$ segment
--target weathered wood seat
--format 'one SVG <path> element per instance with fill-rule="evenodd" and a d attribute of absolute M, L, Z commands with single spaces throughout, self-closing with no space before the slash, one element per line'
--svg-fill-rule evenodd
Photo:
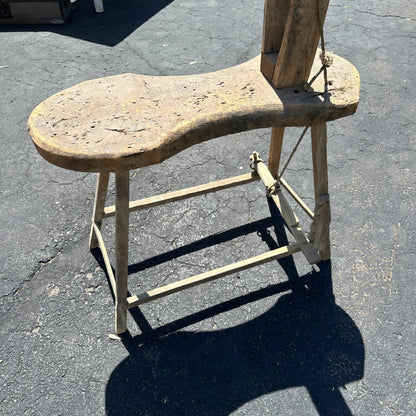
<path fill-rule="evenodd" d="M 34 110 L 29 119 L 29 132 L 38 151 L 49 162 L 67 169 L 99 173 L 90 238 L 90 247 L 101 249 L 116 301 L 116 333 L 126 332 L 127 309 L 189 287 L 301 251 L 311 264 L 330 258 L 329 226 L 330 220 L 326 145 L 327 141 L 326 122 L 353 114 L 359 101 L 359 75 L 351 64 L 336 55 L 331 59 L 325 54 L 322 26 L 329 0 L 265 0 L 265 12 L 262 55 L 239 66 L 203 75 L 160 77 L 126 74 L 88 81 L 65 90 L 47 99 Z M 275 202 L 296 242 L 260 255 L 133 296 L 127 296 L 129 212 L 244 184 L 259 179 L 265 184 L 268 196 Z M 129 196 L 129 170 L 159 163 L 188 147 L 212 138 L 263 127 L 272 127 L 268 167 L 255 151 L 250 157 L 253 172 L 186 189 L 131 202 Z M 311 210 L 285 181 L 279 168 L 284 131 L 287 126 L 303 126 L 311 129 L 312 155 L 314 178 L 315 209 Z M 113 272 L 100 229 L 103 218 L 116 216 L 116 276 Z M 281 184 L 312 220 L 309 235 L 304 232 L 283 194 Z M 105 207 L 110 172 L 115 172 L 116 192 L 116 206 Z M 316 53 L 319 37 L 323 48 L 322 56 Z M 332 61 L 328 79 L 326 71 Z M 326 77 L 318 76 L 323 71 Z M 300 141 L 306 132 L 304 128 Z"/>
<path fill-rule="evenodd" d="M 72 170 L 98 172 L 132 169 L 158 163 L 190 146 L 212 138 L 247 130 L 268 127 L 307 126 L 317 122 L 324 122 L 354 114 L 359 98 L 359 77 L 354 67 L 342 58 L 336 56 L 331 71 L 331 85 L 326 93 L 322 78 L 313 83 L 314 91 L 304 91 L 303 85 L 280 89 L 273 88 L 260 71 L 260 62 L 257 58 L 238 66 L 212 73 L 189 76 L 161 77 L 125 74 L 87 81 L 53 95 L 35 109 L 29 119 L 29 130 L 35 145 L 44 158 L 55 165 Z M 321 64 L 317 56 L 312 73 L 316 72 Z"/>

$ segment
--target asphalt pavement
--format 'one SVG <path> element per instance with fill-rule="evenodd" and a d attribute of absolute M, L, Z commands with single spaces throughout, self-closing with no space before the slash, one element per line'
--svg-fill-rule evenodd
<path fill-rule="evenodd" d="M 361 99 L 356 115 L 329 123 L 328 161 L 332 216 L 332 261 L 311 267 L 300 254 L 279 262 L 272 262 L 132 309 L 128 316 L 129 333 L 119 341 L 109 336 L 114 330 L 113 302 L 100 252 L 89 252 L 88 241 L 96 175 L 67 171 L 47 163 L 38 155 L 27 132 L 27 120 L 34 107 L 52 94 L 85 80 L 128 72 L 153 75 L 175 75 L 208 72 L 239 64 L 259 54 L 261 47 L 263 4 L 262 0 L 122 0 L 104 0 L 104 13 L 96 14 L 92 0 L 77 0 L 69 22 L 64 25 L 0 26 L 0 279 L 0 414 L 6 416 L 41 415 L 303 415 L 343 415 L 416 416 L 415 234 L 416 6 L 414 0 L 331 1 L 325 25 L 326 48 L 356 65 L 361 77 Z M 252 184 L 144 211 L 131 215 L 129 289 L 134 293 L 252 256 L 275 247 L 287 238 L 282 223 L 266 199 L 261 183 Z M 270 132 L 268 128 L 215 139 L 189 149 L 159 165 L 131 172 L 131 194 L 138 198 L 248 172 L 250 155 L 255 149 L 266 159 Z M 312 205 L 310 145 L 305 140 L 287 170 L 286 180 Z M 114 260 L 114 222 L 107 219 L 102 229 L 108 241 L 109 256 Z M 289 128 L 282 158 L 287 159 L 300 131 Z M 109 199 L 114 201 L 114 182 L 110 181 Z"/>

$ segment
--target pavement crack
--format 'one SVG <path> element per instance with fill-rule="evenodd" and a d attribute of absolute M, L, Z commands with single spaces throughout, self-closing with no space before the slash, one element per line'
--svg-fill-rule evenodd
<path fill-rule="evenodd" d="M 160 68 L 153 64 L 148 57 L 132 46 L 130 44 L 128 41 L 125 41 L 125 45 L 127 45 L 128 49 L 136 55 L 141 59 L 152 69 L 159 75 L 168 75 L 167 73 Z"/>
<path fill-rule="evenodd" d="M 65 186 L 68 185 L 72 185 L 78 182 L 83 182 L 88 176 L 89 178 L 90 173 L 87 173 L 71 181 L 60 182 L 50 176 L 49 181 L 56 184 Z"/>
<path fill-rule="evenodd" d="M 62 252 L 58 251 L 57 252 L 47 259 L 45 260 L 39 260 L 37 265 L 33 272 L 28 275 L 19 285 L 17 289 L 16 289 L 11 293 L 5 295 L 5 297 L 11 296 L 12 295 L 14 300 L 16 299 L 20 292 L 24 289 L 26 284 L 34 279 L 38 273 L 40 273 L 45 266 L 52 263 L 61 253 Z"/>
<path fill-rule="evenodd" d="M 333 5 L 332 7 L 339 7 L 345 9 L 350 9 L 358 13 L 367 14 L 377 17 L 382 18 L 395 18 L 408 21 L 416 21 L 416 18 L 398 15 L 392 14 L 380 14 L 370 11 L 358 9 L 350 6 Z"/>

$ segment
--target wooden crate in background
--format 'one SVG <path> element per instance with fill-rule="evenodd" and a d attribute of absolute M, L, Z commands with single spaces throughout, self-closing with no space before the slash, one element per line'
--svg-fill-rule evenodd
<path fill-rule="evenodd" d="M 72 8 L 70 0 L 0 0 L 0 24 L 62 24 L 66 22 L 71 12 Z"/>

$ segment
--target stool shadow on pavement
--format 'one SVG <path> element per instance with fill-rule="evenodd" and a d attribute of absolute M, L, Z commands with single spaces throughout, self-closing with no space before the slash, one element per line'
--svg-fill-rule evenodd
<path fill-rule="evenodd" d="M 138 308 L 130 309 L 131 314 L 143 333 L 134 337 L 127 333 L 121 338 L 129 354 L 112 372 L 106 387 L 106 415 L 167 415 L 228 415 L 245 404 L 261 396 L 292 387 L 305 386 L 312 401 L 319 415 L 353 415 L 339 390 L 348 383 L 359 380 L 363 377 L 365 353 L 360 331 L 346 312 L 336 305 L 332 291 L 331 261 L 324 262 L 306 276 L 298 276 L 292 258 L 287 258 L 279 262 L 288 276 L 288 281 L 267 287 L 211 307 L 158 328 L 152 329 Z M 192 332 L 184 330 L 187 326 L 276 294 L 281 294 L 274 306 L 266 312 L 250 321 L 236 326 L 208 332 Z M 258 232 L 272 249 L 276 243 L 268 232 L 263 230 Z M 281 222 L 274 227 L 280 244 L 283 227 Z M 284 414 L 275 408 L 272 414 Z"/>
<path fill-rule="evenodd" d="M 67 24 L 61 25 L 52 24 L 36 25 L 0 25 L 0 32 L 30 32 L 34 31 L 39 32 L 50 32 L 91 42 L 108 46 L 115 46 L 126 38 L 138 28 L 156 14 L 171 3 L 174 0 L 104 0 L 104 12 L 99 14 L 95 12 L 93 0 L 76 0 L 73 5 L 73 10 L 71 15 Z"/>

